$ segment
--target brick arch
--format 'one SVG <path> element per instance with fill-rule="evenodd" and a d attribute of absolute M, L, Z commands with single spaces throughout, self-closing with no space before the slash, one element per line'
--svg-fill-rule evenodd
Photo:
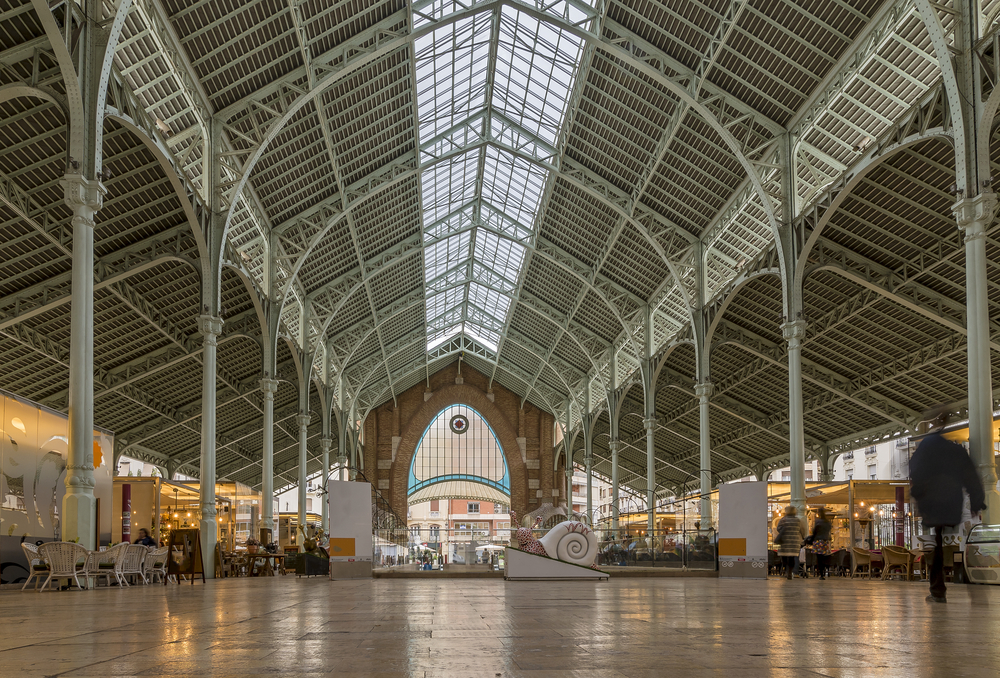
<path fill-rule="evenodd" d="M 410 466 L 418 445 L 426 429 L 442 410 L 453 405 L 465 405 L 477 411 L 490 425 L 504 455 L 510 477 L 511 507 L 521 515 L 527 512 L 527 470 L 521 455 L 516 422 L 512 422 L 488 397 L 486 393 L 476 386 L 464 383 L 447 385 L 438 389 L 417 409 L 400 430 L 400 438 L 395 458 L 390 471 L 391 503 L 398 515 L 405 516 L 407 511 L 407 491 Z"/>

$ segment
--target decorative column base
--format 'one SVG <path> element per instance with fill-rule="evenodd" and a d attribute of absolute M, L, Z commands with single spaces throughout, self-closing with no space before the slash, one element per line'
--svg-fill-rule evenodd
<path fill-rule="evenodd" d="M 94 488 L 93 467 L 81 469 L 85 475 L 89 475 L 89 484 L 85 484 L 88 477 L 72 477 L 68 473 L 66 487 L 67 491 L 63 498 L 61 525 L 61 539 L 66 540 L 75 540 L 89 550 L 95 550 L 97 546 L 97 540 L 96 499 L 94 495 Z M 76 480 L 82 483 L 74 486 L 69 483 Z"/>

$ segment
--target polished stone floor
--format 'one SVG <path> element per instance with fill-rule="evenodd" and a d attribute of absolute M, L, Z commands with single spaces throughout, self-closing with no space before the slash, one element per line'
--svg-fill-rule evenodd
<path fill-rule="evenodd" d="M 835 580 L 612 579 L 608 582 L 505 582 L 501 580 L 386 580 L 344 582 L 288 577 L 226 580 L 211 583 L 43 593 L 0 592 L 0 676 L 231 675 L 511 678 L 519 676 L 545 678 L 650 678 L 664 676 L 809 677 L 1000 676 L 1000 587 L 950 587 L 948 605 L 925 603 L 926 584 Z"/>

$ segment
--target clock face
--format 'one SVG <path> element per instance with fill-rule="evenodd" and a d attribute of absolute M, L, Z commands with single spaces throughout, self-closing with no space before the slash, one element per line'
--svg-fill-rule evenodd
<path fill-rule="evenodd" d="M 450 421 L 450 427 L 453 432 L 457 434 L 463 434 L 468 430 L 469 424 L 468 419 L 463 415 L 454 415 Z"/>

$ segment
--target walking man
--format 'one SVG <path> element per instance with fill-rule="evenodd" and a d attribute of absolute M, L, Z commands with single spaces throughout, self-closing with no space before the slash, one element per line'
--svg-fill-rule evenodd
<path fill-rule="evenodd" d="M 931 414 L 931 433 L 921 442 L 910 461 L 911 493 L 925 527 L 933 527 L 935 534 L 935 547 L 930 573 L 930 594 L 925 600 L 940 603 L 946 602 L 946 590 L 944 574 L 943 529 L 961 523 L 964 499 L 963 490 L 969 494 L 971 511 L 974 516 L 986 508 L 984 488 L 971 458 L 962 446 L 944 438 L 941 434 L 944 422 L 944 413 Z"/>

